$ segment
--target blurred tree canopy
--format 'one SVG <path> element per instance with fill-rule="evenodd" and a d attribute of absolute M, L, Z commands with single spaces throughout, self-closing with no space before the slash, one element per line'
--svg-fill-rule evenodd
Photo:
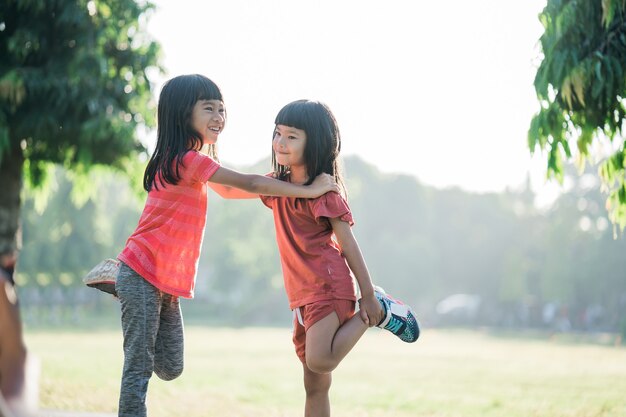
<path fill-rule="evenodd" d="M 85 174 L 96 164 L 103 164 L 125 171 L 134 169 L 138 163 L 137 154 L 146 151 L 136 136 L 138 127 L 154 125 L 154 105 L 147 70 L 159 71 L 159 45 L 148 37 L 144 29 L 146 16 L 154 8 L 150 2 L 126 0 L 3 0 L 0 4 L 0 191 L 0 255 L 15 252 L 23 174 L 30 185 L 38 186 L 45 182 L 53 164 L 60 164 L 73 174 L 75 190 L 84 191 L 91 188 Z M 78 196 L 75 191 L 70 197 Z"/>
<path fill-rule="evenodd" d="M 529 130 L 528 139 L 531 153 L 538 149 L 547 151 L 547 176 L 563 181 L 563 161 L 572 157 L 575 148 L 579 167 L 583 169 L 586 161 L 602 160 L 599 167 L 599 174 L 609 194 L 607 204 L 611 220 L 623 229 L 626 225 L 626 179 L 625 175 L 626 151 L 624 147 L 623 126 L 626 110 L 626 3 L 622 0 L 582 1 L 570 0 L 549 0 L 539 17 L 545 31 L 540 39 L 542 54 L 534 83 L 541 109 L 533 118 Z M 610 143 L 610 155 L 604 155 L 594 144 L 600 145 L 603 141 Z"/>

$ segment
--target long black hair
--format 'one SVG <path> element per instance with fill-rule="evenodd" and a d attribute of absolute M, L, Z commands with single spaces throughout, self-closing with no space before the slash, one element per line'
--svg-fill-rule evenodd
<path fill-rule="evenodd" d="M 338 124 L 335 117 L 327 105 L 318 101 L 304 99 L 292 102 L 284 106 L 279 112 L 275 120 L 275 125 L 282 125 L 304 130 L 307 138 L 303 156 L 307 167 L 308 180 L 304 185 L 310 185 L 318 174 L 325 173 L 332 175 L 345 197 L 346 191 L 341 170 L 339 155 L 341 148 L 341 138 Z M 277 164 L 275 153 L 272 149 L 272 168 L 278 179 L 286 180 L 289 175 L 289 167 Z"/>
<path fill-rule="evenodd" d="M 185 153 L 191 149 L 199 149 L 202 145 L 202 135 L 193 129 L 190 122 L 193 109 L 198 100 L 218 100 L 223 101 L 223 96 L 218 86 L 205 76 L 197 74 L 177 76 L 169 80 L 164 84 L 159 97 L 157 119 L 157 141 L 155 150 L 151 157 L 145 170 L 143 183 L 145 191 L 150 191 L 153 186 L 158 189 L 157 180 L 162 187 L 167 183 L 176 185 L 180 179 L 179 168 Z M 217 160 L 216 148 L 213 144 L 209 146 L 209 155 Z"/>

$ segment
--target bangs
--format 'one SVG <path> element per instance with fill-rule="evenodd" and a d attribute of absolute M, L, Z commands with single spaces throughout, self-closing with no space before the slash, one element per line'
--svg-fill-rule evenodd
<path fill-rule="evenodd" d="M 307 101 L 302 100 L 300 101 L 292 102 L 281 109 L 276 117 L 275 122 L 276 125 L 282 125 L 304 130 L 307 130 L 308 125 L 307 121 L 310 119 L 309 112 L 309 106 L 307 106 Z"/>
<path fill-rule="evenodd" d="M 221 92 L 218 86 L 210 80 L 204 77 L 197 77 L 196 82 L 198 84 L 194 87 L 197 92 L 196 100 L 218 100 L 224 102 L 223 97 Z"/>

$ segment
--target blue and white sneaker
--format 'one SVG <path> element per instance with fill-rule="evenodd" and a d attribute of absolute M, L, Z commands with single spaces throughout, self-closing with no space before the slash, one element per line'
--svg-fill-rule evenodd
<path fill-rule="evenodd" d="M 387 294 L 381 287 L 374 286 L 375 295 L 382 305 L 385 310 L 385 316 L 381 322 L 377 324 L 377 327 L 388 330 L 405 342 L 412 343 L 418 339 L 420 333 L 419 324 L 413 313 L 411 308 L 400 301 L 393 298 Z"/>

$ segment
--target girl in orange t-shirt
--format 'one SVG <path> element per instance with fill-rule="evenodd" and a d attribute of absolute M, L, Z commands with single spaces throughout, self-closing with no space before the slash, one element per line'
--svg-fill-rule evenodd
<path fill-rule="evenodd" d="M 344 195 L 334 192 L 312 199 L 261 196 L 263 203 L 273 210 L 277 238 L 287 295 L 294 314 L 294 330 L 293 339 L 297 354 L 303 364 L 304 382 L 306 392 L 305 415 L 330 416 L 329 390 L 331 383 L 331 373 L 358 341 L 368 328 L 375 325 L 390 331 L 406 342 L 414 342 L 419 337 L 419 325 L 410 307 L 390 297 L 379 287 L 373 285 L 365 262 L 351 228 L 353 221 L 351 212 L 345 198 L 345 190 L 339 169 L 340 133 L 335 117 L 326 105 L 317 101 L 299 100 L 286 105 L 276 116 L 272 151 L 273 176 L 287 183 L 307 185 L 320 173 L 330 174 L 341 187 Z M 226 198 L 247 198 L 256 195 L 211 184 L 213 189 Z M 357 296 L 353 277 L 358 284 L 361 296 L 359 314 L 355 313 Z"/>
<path fill-rule="evenodd" d="M 115 287 L 98 286 L 97 277 L 88 284 L 112 292 L 118 296 L 121 306 L 121 318 L 124 341 L 124 361 L 118 413 L 120 417 L 146 417 L 146 397 L 149 380 L 154 372 L 163 380 L 173 380 L 183 372 L 184 331 L 179 297 L 192 298 L 205 223 L 207 203 L 207 186 L 208 182 L 236 187 L 251 193 L 307 198 L 316 197 L 338 188 L 330 175 L 319 175 L 310 186 L 295 185 L 261 175 L 244 174 L 222 167 L 217 161 L 215 144 L 225 125 L 226 115 L 222 94 L 217 85 L 203 75 L 182 75 L 165 82 L 159 97 L 157 143 L 144 175 L 144 187 L 148 194 L 145 206 L 136 229 L 129 238 L 115 265 L 119 270 L 114 280 Z"/>

